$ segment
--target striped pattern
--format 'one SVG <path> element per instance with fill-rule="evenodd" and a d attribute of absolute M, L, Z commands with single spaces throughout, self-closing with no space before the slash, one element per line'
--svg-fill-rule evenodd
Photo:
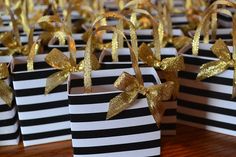
<path fill-rule="evenodd" d="M 138 99 L 135 104 L 117 116 L 109 120 L 106 120 L 106 115 L 110 99 L 120 93 L 115 90 L 112 84 L 123 71 L 133 74 L 133 69 L 117 69 L 115 70 L 111 70 L 97 71 L 93 73 L 93 89 L 95 93 L 87 94 L 79 94 L 83 88 L 83 81 L 80 73 L 72 75 L 69 86 L 69 108 L 71 120 L 72 139 L 72 143 L 74 151 L 74 157 L 87 157 L 128 156 L 160 156 L 160 132 L 156 125 L 154 120 L 148 108 L 146 99 L 141 96 Z M 150 85 L 154 83 L 159 82 L 154 69 L 148 68 L 143 68 L 142 72 L 145 84 Z"/>
<path fill-rule="evenodd" d="M 17 145 L 19 142 L 20 136 L 20 132 L 18 122 L 17 110 L 16 107 L 15 102 L 13 99 L 12 106 L 13 107 L 9 107 L 0 97 L 0 146 L 15 145 Z M 12 59 L 12 57 L 8 56 L 1 56 L 0 59 L 0 63 L 10 63 Z M 6 83 L 11 85 L 10 78 L 4 80 Z"/>
<path fill-rule="evenodd" d="M 232 17 L 228 16 L 229 15 L 219 13 L 217 16 L 217 19 L 220 25 L 227 28 L 232 28 Z M 228 7 L 225 9 L 229 10 L 233 15 L 236 11 L 235 8 L 231 8 Z"/>
<path fill-rule="evenodd" d="M 216 59 L 212 57 L 205 57 L 201 56 L 204 53 L 206 56 L 211 53 L 209 49 L 212 45 L 202 44 L 200 46 L 200 52 L 201 52 L 199 57 L 194 56 L 186 54 L 185 57 L 186 68 L 185 71 L 180 73 L 180 79 L 181 85 L 179 97 L 178 110 L 178 119 L 180 123 L 213 131 L 225 134 L 236 136 L 236 110 L 235 99 L 231 98 L 232 91 L 233 75 L 233 70 L 231 69 L 227 70 L 223 73 L 200 82 L 195 80 L 200 66 L 203 64 Z"/>
<path fill-rule="evenodd" d="M 18 113 L 20 122 L 23 139 L 24 146 L 27 146 L 60 141 L 71 139 L 69 119 L 69 113 L 67 100 L 68 100 L 66 92 L 66 84 L 60 85 L 48 95 L 44 95 L 44 89 L 47 77 L 57 71 L 51 68 L 43 61 L 45 56 L 46 55 L 40 55 L 35 57 L 35 71 L 30 72 L 26 71 L 26 57 L 18 57 L 14 58 L 13 80 L 13 84 L 15 92 L 16 98 L 16 102 L 19 109 Z"/>
<path fill-rule="evenodd" d="M 20 136 L 20 132 L 17 118 L 18 120 L 15 104 L 15 102 L 12 103 L 12 107 L 10 107 L 6 104 L 5 103 L 1 98 L 0 101 L 0 146 L 15 145 L 17 145 L 19 142 Z"/>
<path fill-rule="evenodd" d="M 170 101 L 172 100 L 165 102 L 162 103 L 165 105 L 166 110 L 162 121 L 161 130 L 162 135 L 176 135 L 176 123 L 177 105 L 177 101 Z M 130 58 L 129 54 L 128 49 L 121 49 L 121 51 L 119 51 L 119 58 L 120 64 L 123 64 L 123 68 L 127 67 L 131 67 Z M 162 54 L 162 58 L 171 57 L 175 56 L 176 54 L 176 49 L 172 48 L 162 48 L 161 52 Z M 102 65 L 103 69 L 109 69 L 110 66 L 108 65 L 115 64 L 111 62 L 112 60 L 110 55 L 106 55 L 103 60 L 104 61 L 104 65 Z M 166 81 L 165 80 L 162 71 L 157 71 L 158 74 L 162 82 Z M 108 67 L 103 67 L 103 66 L 107 66 Z"/>

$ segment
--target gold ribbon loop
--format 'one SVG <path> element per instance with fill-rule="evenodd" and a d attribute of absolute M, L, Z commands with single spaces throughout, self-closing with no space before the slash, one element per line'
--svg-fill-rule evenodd
<path fill-rule="evenodd" d="M 0 63 L 0 97 L 10 108 L 13 98 L 13 92 L 11 88 L 7 85 L 3 79 L 7 78 L 9 75 L 8 67 L 6 63 Z"/>
<path fill-rule="evenodd" d="M 173 90 L 174 89 L 173 82 L 167 82 L 163 84 L 157 85 L 153 85 L 149 87 L 145 87 L 139 83 L 137 79 L 131 75 L 125 72 L 123 73 L 122 73 L 120 77 L 115 81 L 114 86 L 118 89 L 123 91 L 122 93 L 110 100 L 109 107 L 107 115 L 107 119 L 109 119 L 117 115 L 126 109 L 133 104 L 134 101 L 136 100 L 139 93 L 146 96 L 147 98 L 148 105 L 149 109 L 155 120 L 157 125 L 160 126 L 161 118 L 164 112 L 164 107 L 161 103 L 161 101 L 167 100 L 171 98 Z"/>
<path fill-rule="evenodd" d="M 214 2 L 204 11 L 203 17 L 195 32 L 192 44 L 192 49 L 193 55 L 198 55 L 199 46 L 199 42 L 202 29 L 204 29 L 205 36 L 204 37 L 204 41 L 208 41 L 208 39 L 207 39 L 209 34 L 208 33 L 209 26 L 207 26 L 205 25 L 209 22 L 209 18 L 212 18 L 212 28 L 215 28 L 211 31 L 213 32 L 213 36 L 211 37 L 215 37 L 216 29 L 216 19 L 217 21 L 216 14 L 217 12 L 221 12 L 223 10 L 219 9 L 218 10 L 218 5 L 224 5 L 230 7 L 236 8 L 236 3 L 226 0 L 218 0 Z M 226 13 L 228 12 L 224 12 L 222 13 Z"/>
<path fill-rule="evenodd" d="M 82 61 L 78 64 L 76 64 L 76 51 L 75 44 L 74 40 L 70 37 L 68 37 L 69 47 L 70 55 L 70 59 L 59 50 L 55 48 L 46 56 L 45 60 L 47 63 L 48 64 L 54 68 L 60 71 L 53 74 L 48 77 L 46 81 L 45 94 L 49 94 L 52 90 L 61 84 L 65 82 L 68 77 L 70 73 L 74 72 L 83 71 L 85 66 L 84 61 Z M 95 70 L 99 69 L 100 67 L 99 61 L 98 60 L 95 55 L 93 55 L 91 56 L 92 60 L 92 69 Z"/>
<path fill-rule="evenodd" d="M 184 65 L 184 60 L 183 56 L 181 56 L 171 57 L 160 60 L 156 58 L 155 57 L 150 47 L 146 46 L 148 45 L 144 43 L 143 42 L 139 48 L 139 57 L 143 62 L 149 66 L 153 67 L 160 70 L 164 71 L 164 74 L 167 81 L 173 81 L 175 85 L 175 90 L 173 93 L 173 98 L 176 98 L 178 94 L 179 88 L 179 83 L 177 73 L 179 71 L 184 70 L 185 66 Z"/>

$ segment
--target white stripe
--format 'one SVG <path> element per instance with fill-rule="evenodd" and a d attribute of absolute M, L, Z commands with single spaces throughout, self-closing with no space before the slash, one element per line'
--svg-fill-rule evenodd
<path fill-rule="evenodd" d="M 160 155 L 160 147 L 155 148 L 145 149 L 139 150 L 127 151 L 111 153 L 94 154 L 84 155 L 74 155 L 74 157 L 137 157 L 152 156 L 156 156 Z"/>
<path fill-rule="evenodd" d="M 46 78 L 42 79 L 38 79 L 28 80 L 17 81 L 13 81 L 13 85 L 15 90 L 27 89 L 38 88 L 45 88 L 46 84 Z M 67 82 L 62 83 L 65 84 L 67 84 Z"/>
<path fill-rule="evenodd" d="M 38 105 L 38 103 L 44 103 L 58 101 L 62 100 L 66 100 L 68 99 L 66 90 L 65 92 L 53 93 L 46 95 L 40 95 L 30 96 L 20 97 L 16 97 L 17 106 L 18 105 L 24 105 L 33 104 Z"/>
<path fill-rule="evenodd" d="M 199 90 L 201 89 L 209 91 L 213 91 L 216 92 L 230 94 L 231 96 L 232 92 L 232 85 L 228 86 L 229 85 L 224 85 L 212 83 L 198 81 L 196 80 L 183 79 L 179 79 L 181 83 L 181 85 L 183 85 L 187 87 L 191 87 L 195 89 L 199 89 Z"/>
<path fill-rule="evenodd" d="M 7 140 L 1 141 L 0 139 L 0 146 L 7 146 L 14 145 L 18 145 L 20 137 L 19 136 L 15 139 L 11 140 Z"/>
<path fill-rule="evenodd" d="M 56 123 L 46 124 L 31 126 L 21 126 L 21 130 L 23 135 L 32 134 L 47 132 L 51 131 L 55 131 L 59 130 L 68 129 L 70 128 L 70 122 L 68 121 L 64 122 L 60 122 Z"/>
<path fill-rule="evenodd" d="M 123 119 L 113 120 L 109 120 L 94 122 L 73 122 L 71 123 L 71 127 L 72 131 L 82 131 L 99 130 L 112 129 L 117 128 L 130 127 L 134 126 L 138 126 L 150 124 L 155 124 L 155 122 L 152 116 L 150 114 L 149 116 L 139 117 Z"/>
<path fill-rule="evenodd" d="M 3 112 L 0 113 L 0 120 L 8 120 L 14 118 L 14 117 L 16 113 L 16 111 L 15 106 L 12 110 Z"/>
<path fill-rule="evenodd" d="M 90 104 L 74 105 L 70 105 L 69 108 L 70 114 L 85 114 L 90 113 L 88 114 L 97 113 L 106 112 L 108 111 L 109 103 L 97 103 L 95 104 Z M 144 99 L 139 99 L 135 101 L 137 102 L 126 110 L 131 109 L 135 109 L 147 107 L 147 101 L 145 97 Z"/>
<path fill-rule="evenodd" d="M 215 113 L 204 111 L 193 109 L 186 108 L 181 106 L 179 106 L 178 109 L 178 113 L 183 113 L 187 115 L 193 116 L 205 119 L 214 120 L 212 121 L 217 121 L 230 124 L 234 124 L 235 126 L 236 122 L 236 117 Z"/>
<path fill-rule="evenodd" d="M 178 120 L 178 123 L 190 126 L 199 128 L 211 131 L 220 133 L 229 135 L 236 136 L 236 131 L 226 129 L 222 128 L 220 128 L 212 126 L 200 124 L 192 122 L 188 122 L 183 120 Z"/>
<path fill-rule="evenodd" d="M 158 139 L 160 139 L 160 131 L 157 131 L 153 132 L 145 133 L 129 135 L 121 136 L 108 137 L 98 138 L 80 139 L 72 139 L 73 147 L 97 147 L 102 146 L 117 145 L 122 144 L 137 143 L 141 142 L 150 141 Z"/>
<path fill-rule="evenodd" d="M 184 22 L 188 22 L 187 17 L 185 16 L 181 16 L 179 17 L 171 17 L 172 22 L 175 23 L 179 23 L 182 22 L 180 23 Z"/>
<path fill-rule="evenodd" d="M 176 119 L 177 121 L 176 116 L 177 115 L 173 116 L 163 116 L 161 123 L 163 124 L 172 123 L 176 123 Z"/>
<path fill-rule="evenodd" d="M 10 126 L 1 126 L 0 129 L 0 135 L 8 134 L 12 134 L 17 132 L 18 127 L 18 123 L 16 121 L 15 124 Z"/>
<path fill-rule="evenodd" d="M 25 141 L 23 141 L 24 146 L 27 146 L 25 147 L 29 146 L 41 144 L 51 143 L 56 142 L 69 140 L 71 139 L 71 135 L 67 135 L 63 136 L 53 137 L 48 138 L 50 137 L 47 138 L 35 140 Z"/>
<path fill-rule="evenodd" d="M 194 102 L 207 105 L 223 108 L 234 110 L 236 110 L 236 106 L 234 101 L 227 101 L 219 99 L 212 98 L 200 96 L 188 94 L 186 93 L 179 93 L 179 99 L 188 101 L 190 102 Z"/>
<path fill-rule="evenodd" d="M 19 116 L 20 120 L 29 120 L 43 118 L 58 116 L 64 115 L 68 115 L 69 113 L 69 108 L 67 107 L 57 107 L 59 108 L 49 109 L 41 110 L 37 111 L 23 112 L 19 112 Z"/>

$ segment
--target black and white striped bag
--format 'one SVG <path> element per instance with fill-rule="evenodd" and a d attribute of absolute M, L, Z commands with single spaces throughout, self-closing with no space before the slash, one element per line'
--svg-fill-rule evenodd
<path fill-rule="evenodd" d="M 114 69 L 112 70 L 101 70 L 92 72 L 93 89 L 93 93 L 83 94 L 83 80 L 82 73 L 75 73 L 70 76 L 68 84 L 69 108 L 71 121 L 72 139 L 72 144 L 74 151 L 74 157 L 87 156 L 91 157 L 124 156 L 135 156 L 139 157 L 144 156 L 160 156 L 160 132 L 149 110 L 147 103 L 146 98 L 140 97 L 138 99 L 130 108 L 124 111 L 114 118 L 106 121 L 106 116 L 110 99 L 119 94 L 120 92 L 113 87 L 113 83 L 123 71 L 127 72 L 134 75 L 133 69 Z M 160 82 L 155 70 L 152 68 L 141 68 L 145 85 L 152 85 Z"/>
<path fill-rule="evenodd" d="M 14 99 L 10 108 L 0 97 L 0 146 L 13 145 L 17 145 L 19 142 L 20 136 L 20 132 L 18 122 L 17 109 L 15 103 Z M 4 56 L 0 56 L 0 63 L 10 63 L 12 59 L 12 57 Z M 8 78 L 4 80 L 7 84 L 10 84 L 10 78 Z"/>
<path fill-rule="evenodd" d="M 200 44 L 199 52 L 199 56 L 195 56 L 191 55 L 191 50 L 189 50 L 187 54 L 184 55 L 186 67 L 186 69 L 179 74 L 181 84 L 177 112 L 178 122 L 195 127 L 206 129 L 211 131 L 218 132 L 224 134 L 236 136 L 236 106 L 235 99 L 230 98 L 232 95 L 233 69 L 229 69 L 222 73 L 216 76 L 206 79 L 202 81 L 196 81 L 196 77 L 199 71 L 201 65 L 210 61 L 218 60 L 210 50 L 212 44 Z M 231 49 L 232 52 L 232 46 Z"/>
<path fill-rule="evenodd" d="M 176 135 L 176 125 L 177 117 L 176 119 L 177 109 L 177 100 L 167 100 L 169 101 L 162 102 L 165 107 L 166 110 L 161 123 L 161 131 L 162 135 Z M 119 60 L 119 64 L 117 63 L 112 62 L 112 60 L 110 54 L 111 53 L 109 53 L 103 57 L 103 61 L 105 63 L 100 66 L 104 67 L 101 69 L 109 69 L 117 64 L 124 67 L 131 67 L 132 65 L 130 61 L 130 53 L 128 48 L 122 48 L 124 49 L 119 49 L 118 54 Z M 172 57 L 176 56 L 177 52 L 175 48 L 162 48 L 161 51 L 161 57 L 163 58 Z M 162 72 L 158 70 L 157 72 L 159 77 L 160 77 L 162 83 L 165 80 Z M 139 65 L 144 66 L 142 62 L 139 63 L 141 64 Z"/>
<path fill-rule="evenodd" d="M 15 92 L 16 98 L 16 103 L 18 107 L 19 111 L 18 111 L 20 123 L 21 130 L 23 138 L 23 142 L 24 146 L 34 145 L 59 141 L 67 140 L 71 139 L 70 127 L 69 120 L 69 114 L 66 89 L 66 83 L 59 86 L 48 95 L 44 95 L 44 91 L 46 83 L 46 78 L 52 74 L 56 72 L 56 70 L 50 67 L 44 60 L 46 54 L 35 56 L 34 63 L 34 71 L 27 71 L 27 57 L 14 57 L 13 63 L 14 63 L 12 71 L 13 75 L 13 84 Z M 82 58 L 82 56 L 79 57 Z"/>

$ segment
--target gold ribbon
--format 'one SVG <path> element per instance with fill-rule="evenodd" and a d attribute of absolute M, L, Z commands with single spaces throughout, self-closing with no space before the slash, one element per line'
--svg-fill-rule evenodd
<path fill-rule="evenodd" d="M 3 79 L 7 78 L 9 75 L 9 73 L 8 68 L 6 63 L 0 63 L 0 97 L 10 108 L 11 106 L 11 105 L 13 98 L 13 92 L 11 88 L 7 85 Z"/>
<path fill-rule="evenodd" d="M 58 15 L 48 15 L 40 18 L 37 22 L 44 31 L 40 36 L 41 39 L 45 42 L 52 42 L 52 43 L 57 39 L 59 40 L 59 44 L 61 45 L 65 45 L 65 42 L 67 34 L 70 34 L 70 31 L 68 30 L 63 22 Z"/>
<path fill-rule="evenodd" d="M 174 82 L 175 84 L 175 90 L 173 94 L 173 97 L 176 98 L 179 88 L 179 83 L 177 75 L 177 72 L 183 70 L 185 66 L 184 65 L 184 60 L 183 56 L 170 57 L 160 60 L 162 59 L 158 59 L 154 56 L 152 51 L 150 47 L 146 46 L 148 45 L 144 43 L 142 43 L 139 48 L 139 57 L 143 62 L 149 66 L 156 68 L 154 69 L 159 69 L 165 72 L 165 76 L 166 80 L 169 80 Z"/>
<path fill-rule="evenodd" d="M 89 93 L 90 92 L 92 91 L 92 87 L 91 72 L 92 71 L 91 64 L 91 55 L 93 51 L 92 44 L 92 39 L 95 34 L 100 31 L 104 31 L 103 30 L 115 32 L 118 34 L 122 35 L 125 40 L 126 41 L 128 46 L 130 50 L 131 57 L 132 63 L 132 65 L 134 69 L 136 77 L 139 81 L 141 83 L 143 83 L 141 72 L 139 68 L 138 67 L 138 59 L 133 48 L 132 48 L 123 32 L 122 32 L 115 27 L 109 26 L 101 26 L 97 28 L 97 29 L 92 32 L 88 40 L 85 51 L 85 57 L 84 61 L 86 66 L 84 68 L 84 82 L 85 92 Z"/>
<path fill-rule="evenodd" d="M 76 64 L 76 49 L 74 41 L 69 35 L 68 38 L 70 55 L 70 59 L 59 50 L 55 48 L 51 51 L 49 53 L 46 57 L 45 60 L 49 65 L 58 70 L 60 70 L 60 71 L 53 74 L 48 77 L 46 81 L 45 94 L 47 94 L 49 93 L 55 88 L 61 84 L 65 82 L 68 77 L 70 73 L 74 72 L 83 71 L 86 64 L 82 61 L 78 64 Z M 100 65 L 95 55 L 91 55 L 92 69 L 95 70 L 99 69 L 100 67 Z"/>
<path fill-rule="evenodd" d="M 229 68 L 230 67 L 234 68 L 233 83 L 233 90 L 236 86 L 236 78 L 235 74 L 236 68 L 236 59 L 235 54 L 236 56 L 235 50 L 232 56 L 227 46 L 223 40 L 222 39 L 218 39 L 212 47 L 211 49 L 214 54 L 220 59 L 216 61 L 212 61 L 208 63 L 204 64 L 200 67 L 200 71 L 197 76 L 197 80 L 201 80 L 214 76 L 223 72 Z M 232 95 L 233 99 L 236 95 L 236 93 L 234 89 Z"/>
<path fill-rule="evenodd" d="M 124 92 L 122 92 L 122 93 L 110 100 L 109 107 L 107 115 L 107 119 L 109 119 L 117 115 L 129 107 L 134 103 L 138 96 L 138 94 L 142 94 L 142 95 L 146 96 L 148 104 L 149 109 L 152 115 L 156 122 L 157 126 L 160 126 L 161 118 L 165 111 L 164 107 L 161 103 L 161 101 L 163 101 L 167 100 L 171 98 L 174 86 L 173 87 L 173 82 L 168 82 L 161 84 L 157 85 L 153 85 L 149 87 L 145 87 L 141 84 L 140 84 L 136 78 L 129 74 L 125 72 L 123 72 L 119 78 L 115 81 L 114 86 L 118 89 Z"/>
<path fill-rule="evenodd" d="M 204 41 L 207 42 L 208 35 L 208 31 L 209 27 L 205 25 L 208 21 L 211 16 L 212 18 L 212 28 L 215 28 L 211 31 L 213 32 L 213 37 L 215 37 L 216 27 L 216 21 L 217 19 L 215 14 L 218 12 L 225 13 L 228 15 L 231 15 L 226 10 L 218 9 L 218 5 L 224 5 L 230 7 L 236 8 L 236 3 L 226 0 L 218 0 L 214 2 L 204 11 L 203 17 L 195 32 L 195 33 L 192 44 L 192 51 L 193 55 L 198 55 L 199 46 L 199 42 L 202 29 L 204 29 L 203 32 L 205 32 Z"/>

